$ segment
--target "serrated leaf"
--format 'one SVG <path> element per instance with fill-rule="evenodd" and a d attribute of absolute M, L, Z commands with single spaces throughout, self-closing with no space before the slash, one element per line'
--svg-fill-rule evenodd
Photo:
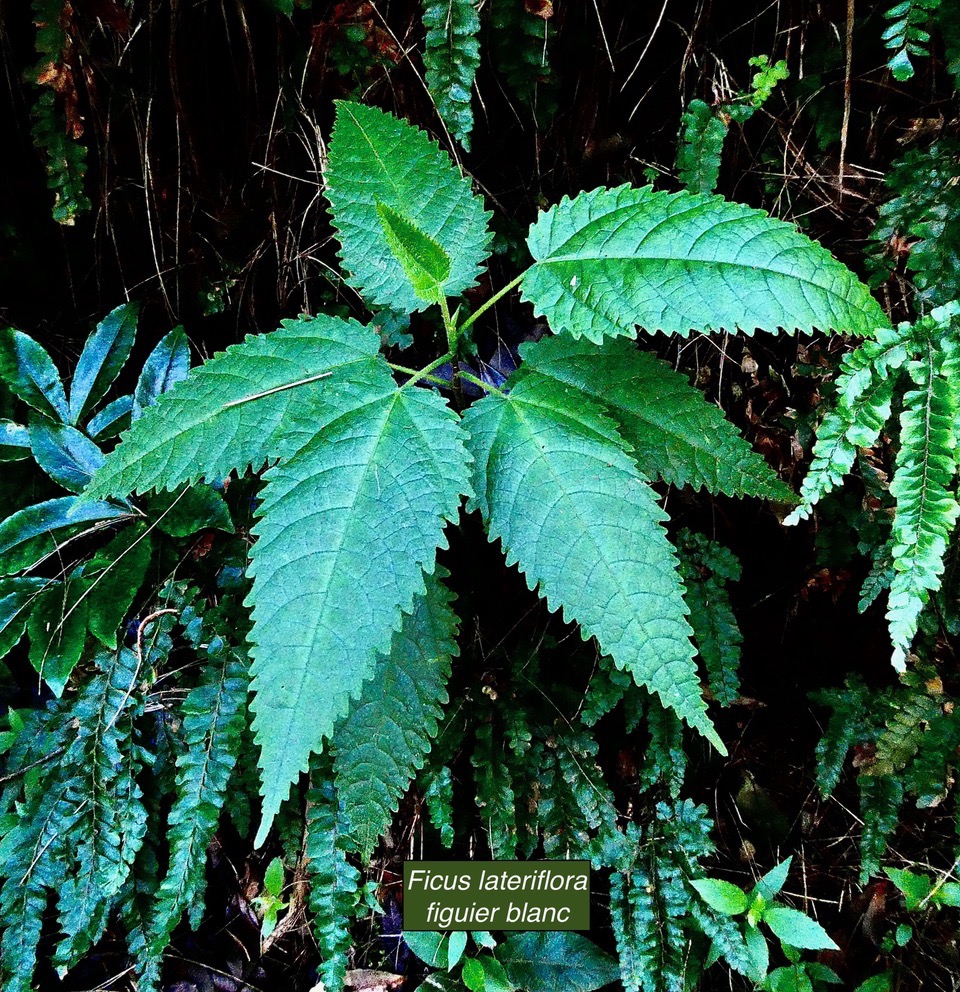
<path fill-rule="evenodd" d="M 95 471 L 104 464 L 104 456 L 98 447 L 86 436 L 71 426 L 51 423 L 37 418 L 29 425 L 29 435 L 32 452 L 37 463 L 54 482 L 71 492 L 78 493 L 84 489 Z"/>
<path fill-rule="evenodd" d="M 475 498 L 470 505 L 482 511 L 492 540 L 501 539 L 509 564 L 519 564 L 531 588 L 538 587 L 551 609 L 563 608 L 566 619 L 579 621 L 584 635 L 596 637 L 602 651 L 719 747 L 723 747 L 708 717 L 699 686 L 674 552 L 660 524 L 667 518 L 609 418 L 578 390 L 563 386 L 533 370 L 521 371 L 509 394 L 490 394 L 470 408 L 464 420 L 475 462 Z"/>
<path fill-rule="evenodd" d="M 591 992 L 617 980 L 620 975 L 616 960 L 580 934 L 569 932 L 522 932 L 512 934 L 498 947 L 497 956 L 511 982 L 528 992 L 555 992 L 560 989 L 571 992 Z"/>
<path fill-rule="evenodd" d="M 103 502 L 81 502 L 75 495 L 47 501 L 24 508 L 0 523 L 0 574 L 7 575 L 32 566 L 57 550 L 58 544 L 89 526 L 130 516 L 129 511 Z"/>
<path fill-rule="evenodd" d="M 456 296 L 475 285 L 493 238 L 486 225 L 490 215 L 445 153 L 418 128 L 374 108 L 339 100 L 325 177 L 334 223 L 342 247 L 340 253 L 350 284 L 359 290 L 367 302 L 406 312 L 421 310 L 427 305 L 417 296 L 400 262 L 392 257 L 377 210 L 378 202 L 401 214 L 432 240 L 451 258 L 451 269 L 441 288 L 446 296 Z"/>
<path fill-rule="evenodd" d="M 75 370 L 70 389 L 70 423 L 75 425 L 98 404 L 114 381 L 128 359 L 135 340 L 139 307 L 134 302 L 120 306 L 105 317 L 88 337 Z"/>
<path fill-rule="evenodd" d="M 522 294 L 546 318 L 555 332 L 565 331 L 598 343 L 606 336 L 634 336 L 637 325 L 649 332 L 660 330 L 685 335 L 692 330 L 717 331 L 834 330 L 867 335 L 889 324 L 882 310 L 852 272 L 792 226 L 753 209 L 712 196 L 623 186 L 613 189 L 598 189 L 563 201 L 543 214 L 531 228 L 527 243 L 536 262 L 523 277 Z"/>
<path fill-rule="evenodd" d="M 0 462 L 19 461 L 30 457 L 30 442 L 27 428 L 10 420 L 0 420 Z"/>
<path fill-rule="evenodd" d="M 763 458 L 754 452 L 719 408 L 707 402 L 701 393 L 689 385 L 685 377 L 654 356 L 638 350 L 630 341 L 606 340 L 599 346 L 562 335 L 521 346 L 523 360 L 544 376 L 576 388 L 605 407 L 607 413 L 615 419 L 624 440 L 634 448 L 633 455 L 641 472 L 678 486 L 706 487 L 710 492 L 737 496 L 748 495 L 792 502 L 793 491 L 780 480 Z"/>
<path fill-rule="evenodd" d="M 710 907 L 726 915 L 735 915 L 746 912 L 748 905 L 747 895 L 737 885 L 718 879 L 692 879 L 690 883 Z"/>
<path fill-rule="evenodd" d="M 443 293 L 442 286 L 450 274 L 450 256 L 435 240 L 427 235 L 405 216 L 383 203 L 376 201 L 376 208 L 388 246 L 394 257 L 401 265 L 418 297 L 428 304 L 438 303 Z"/>
<path fill-rule="evenodd" d="M 446 703 L 451 657 L 458 653 L 455 642 L 457 619 L 451 607 L 452 595 L 440 580 L 447 573 L 438 566 L 435 575 L 425 577 L 426 593 L 418 597 L 411 613 L 403 617 L 401 629 L 394 637 L 389 651 L 378 657 L 372 677 L 366 681 L 348 716 L 335 729 L 333 740 L 335 778 L 340 801 L 359 850 L 367 857 L 381 834 L 385 831 L 416 771 L 422 767 L 435 737 L 442 706 Z"/>
<path fill-rule="evenodd" d="M 263 820 L 256 839 L 259 846 L 290 787 L 372 672 L 377 655 L 386 649 L 417 594 L 424 593 L 423 571 L 432 572 L 436 548 L 444 542 L 443 526 L 457 515 L 461 494 L 468 491 L 467 456 L 457 418 L 437 394 L 420 389 L 398 389 L 383 362 L 374 368 L 363 391 L 337 394 L 340 409 L 312 425 L 317 436 L 295 455 L 268 471 L 249 573 L 255 582 L 247 602 L 253 609 L 253 724 L 261 750 Z"/>
<path fill-rule="evenodd" d="M 84 494 L 96 498 L 164 488 L 170 491 L 203 478 L 216 482 L 251 465 L 258 470 L 267 460 L 292 454 L 316 433 L 314 419 L 323 405 L 325 393 L 351 388 L 354 377 L 366 375 L 378 351 L 379 337 L 356 322 L 322 315 L 283 323 L 281 329 L 267 335 L 252 336 L 211 359 L 158 399 L 124 435 Z"/>
<path fill-rule="evenodd" d="M 62 382 L 55 366 L 46 350 L 29 336 L 11 328 L 0 330 L 0 377 L 17 397 L 29 406 L 55 421 L 66 423 L 69 418 L 69 410 Z"/>
<path fill-rule="evenodd" d="M 190 367 L 190 347 L 182 326 L 178 326 L 167 334 L 152 351 L 144 365 L 135 388 L 131 411 L 132 420 L 138 420 L 146 408 L 152 405 L 161 395 L 186 378 Z"/>
<path fill-rule="evenodd" d="M 815 950 L 827 949 L 834 950 L 839 949 L 820 924 L 805 914 L 789 907 L 773 906 L 764 911 L 763 920 L 780 940 L 796 948 Z"/>
<path fill-rule="evenodd" d="M 927 875 L 884 866 L 883 870 L 905 897 L 905 906 L 908 911 L 913 911 L 919 908 L 930 896 L 933 885 L 932 879 Z"/>
<path fill-rule="evenodd" d="M 426 32 L 424 54 L 425 76 L 427 88 L 439 114 L 453 137 L 469 151 L 471 134 L 473 127 L 472 90 L 476 73 L 480 63 L 479 18 L 474 0 L 423 0 L 423 21 Z"/>
<path fill-rule="evenodd" d="M 752 899 L 759 897 L 768 902 L 774 899 L 782 889 L 788 876 L 793 857 L 790 856 L 763 875 L 756 884 L 750 894 Z"/>

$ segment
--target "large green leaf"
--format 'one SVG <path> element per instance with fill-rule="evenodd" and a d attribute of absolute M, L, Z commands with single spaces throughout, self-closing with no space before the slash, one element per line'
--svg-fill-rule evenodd
<path fill-rule="evenodd" d="M 725 418 L 722 412 L 666 363 L 622 340 L 608 340 L 598 346 L 563 335 L 522 346 L 523 360 L 544 376 L 578 389 L 604 406 L 607 413 L 616 420 L 622 437 L 633 447 L 635 460 L 645 476 L 658 477 L 677 486 L 705 487 L 711 492 L 738 496 L 747 495 L 792 501 L 793 493 Z"/>
<path fill-rule="evenodd" d="M 288 790 L 373 671 L 377 655 L 387 650 L 404 613 L 412 609 L 415 595 L 424 593 L 423 571 L 433 572 L 435 551 L 443 541 L 443 525 L 457 515 L 461 494 L 468 491 L 467 456 L 457 418 L 436 393 L 416 388 L 399 389 L 382 361 L 357 393 L 343 391 L 330 401 L 340 407 L 315 423 L 316 437 L 294 456 L 268 471 L 250 570 L 255 582 L 247 603 L 253 607 L 254 730 L 261 749 L 263 820 L 256 842 L 261 843 Z"/>
<path fill-rule="evenodd" d="M 564 932 L 519 932 L 511 935 L 497 950 L 496 955 L 510 980 L 527 992 L 591 992 L 618 980 L 619 970 L 616 960 L 580 934 Z"/>
<path fill-rule="evenodd" d="M 423 0 L 423 20 L 426 31 L 424 54 L 427 87 L 439 114 L 453 137 L 461 142 L 466 150 L 470 149 L 470 135 L 473 128 L 472 90 L 476 73 L 480 63 L 480 45 L 479 40 L 480 22 L 475 0 Z"/>
<path fill-rule="evenodd" d="M 84 434 L 70 426 L 52 423 L 42 418 L 36 418 L 30 423 L 29 434 L 32 452 L 37 463 L 54 482 L 71 492 L 78 493 L 86 486 L 94 472 L 104 464 L 104 457 L 99 448 Z"/>
<path fill-rule="evenodd" d="M 660 524 L 667 518 L 610 419 L 580 391 L 533 371 L 520 372 L 509 394 L 491 394 L 473 406 L 464 419 L 475 461 L 474 505 L 483 512 L 492 539 L 501 539 L 509 564 L 518 563 L 531 587 L 538 586 L 552 609 L 563 608 L 566 619 L 579 621 L 585 636 L 595 636 L 603 652 L 722 749 L 701 696 L 675 554 Z"/>
<path fill-rule="evenodd" d="M 352 286 L 361 291 L 366 301 L 409 313 L 427 306 L 415 291 L 400 261 L 393 256 L 377 208 L 378 204 L 390 208 L 438 244 L 451 260 L 449 275 L 443 280 L 442 292 L 454 297 L 475 284 L 492 241 L 482 201 L 472 193 L 470 183 L 427 135 L 406 122 L 369 106 L 339 101 L 329 152 L 329 161 L 325 176 L 334 222 L 342 247 L 340 255 Z"/>
<path fill-rule="evenodd" d="M 865 286 L 827 251 L 788 225 L 759 211 L 712 196 L 623 186 L 613 189 L 598 189 L 563 201 L 543 214 L 530 230 L 528 244 L 535 261 L 522 280 L 523 295 L 557 332 L 565 330 L 598 343 L 605 336 L 634 335 L 637 324 L 646 330 L 686 334 L 692 330 L 831 330 L 868 335 L 889 323 Z"/>
<path fill-rule="evenodd" d="M 96 407 L 126 363 L 133 346 L 137 328 L 138 304 L 129 303 L 120 306 L 105 317 L 87 339 L 76 368 L 70 388 L 70 423 L 75 424 Z"/>
<path fill-rule="evenodd" d="M 442 707 L 446 702 L 451 659 L 457 652 L 455 641 L 457 619 L 451 607 L 452 595 L 438 578 L 447 574 L 438 566 L 435 574 L 426 578 L 426 594 L 417 598 L 412 614 L 405 615 L 389 651 L 377 659 L 376 668 L 348 715 L 336 728 L 333 737 L 335 779 L 342 809 L 358 847 L 368 856 L 375 842 L 390 824 L 391 818 L 416 771 L 422 767 L 435 736 Z"/>
<path fill-rule="evenodd" d="M 374 333 L 354 322 L 325 316 L 283 322 L 282 328 L 270 334 L 250 337 L 207 362 L 144 410 L 86 490 L 85 497 L 120 495 L 157 488 L 173 489 L 204 477 L 214 482 L 251 465 L 258 470 L 266 460 L 293 453 L 315 434 L 314 416 L 326 393 L 352 388 L 351 380 L 367 371 L 376 357 L 379 341 Z"/>

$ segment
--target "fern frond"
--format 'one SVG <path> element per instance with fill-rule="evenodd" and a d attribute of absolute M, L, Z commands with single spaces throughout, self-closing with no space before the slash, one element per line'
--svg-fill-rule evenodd
<path fill-rule="evenodd" d="M 490 45 L 498 69 L 504 76 L 507 86 L 517 98 L 521 109 L 530 111 L 541 126 L 556 111 L 556 97 L 552 91 L 556 78 L 550 63 L 551 45 L 554 33 L 549 17 L 541 17 L 529 10 L 524 0 L 492 0 L 490 17 Z"/>
<path fill-rule="evenodd" d="M 887 10 L 885 16 L 889 23 L 882 36 L 888 50 L 894 53 L 888 61 L 888 65 L 897 81 L 904 81 L 914 76 L 914 67 L 910 56 L 926 57 L 929 53 L 930 32 L 926 29 L 933 15 L 939 10 L 942 0 L 903 0 Z"/>
<path fill-rule="evenodd" d="M 394 637 L 390 651 L 380 656 L 370 680 L 366 681 L 348 716 L 335 728 L 332 740 L 336 788 L 352 835 L 362 856 L 369 858 L 374 843 L 387 828 L 400 800 L 418 769 L 422 767 L 436 733 L 442 706 L 446 703 L 451 660 L 458 652 L 456 645 L 457 619 L 451 607 L 453 596 L 440 580 L 448 575 L 439 565 L 434 575 L 425 577 L 426 593 L 417 598 L 412 613 L 403 617 L 401 629 Z"/>
<path fill-rule="evenodd" d="M 535 262 L 523 277 L 522 296 L 546 317 L 555 332 L 565 331 L 598 343 L 605 337 L 634 336 L 637 324 L 649 333 L 659 330 L 685 335 L 692 330 L 802 330 L 823 329 L 870 335 L 889 324 L 882 310 L 848 268 L 788 224 L 741 205 L 700 194 L 655 192 L 650 188 L 621 187 L 584 193 L 553 206 L 531 227 L 527 243 Z"/>
<path fill-rule="evenodd" d="M 147 926 L 149 958 L 159 959 L 184 911 L 189 908 L 193 920 L 202 912 L 207 846 L 216 828 L 227 794 L 227 788 L 242 740 L 248 682 L 245 660 L 227 648 L 205 658 L 201 682 L 189 693 L 183 704 L 183 735 L 186 751 L 177 759 L 176 798 L 167 820 L 170 855 L 166 872 L 158 886 Z"/>
<path fill-rule="evenodd" d="M 913 671 L 903 676 L 903 691 L 899 693 L 885 725 L 876 742 L 875 760 L 870 770 L 872 774 L 893 776 L 902 772 L 918 753 L 931 724 L 942 712 L 942 688 L 939 693 L 931 693 L 923 679 Z"/>
<path fill-rule="evenodd" d="M 345 851 L 350 842 L 343 832 L 335 789 L 330 782 L 313 781 L 307 799 L 307 825 L 306 848 L 307 865 L 310 881 L 310 908 L 314 915 L 313 930 L 323 960 L 319 971 L 327 992 L 337 992 L 341 989 L 348 964 L 347 956 L 351 946 L 350 928 L 359 900 L 359 873 L 346 859 Z"/>
<path fill-rule="evenodd" d="M 694 639 L 707 672 L 710 687 L 716 701 L 725 706 L 732 704 L 739 695 L 739 670 L 742 636 L 731 605 L 727 584 L 739 581 L 741 569 L 736 556 L 727 549 L 701 535 L 684 530 L 679 536 L 680 572 L 685 588 L 685 598 L 690 611 L 690 622 L 694 632 Z"/>
<path fill-rule="evenodd" d="M 497 859 L 511 859 L 515 857 L 517 844 L 517 828 L 515 806 L 515 795 L 510 769 L 503 755 L 504 742 L 499 734 L 494 735 L 491 723 L 483 723 L 477 728 L 475 748 L 471 757 L 476 785 L 476 800 L 484 825 L 492 858 Z"/>
<path fill-rule="evenodd" d="M 727 124 L 702 100 L 696 99 L 691 101 L 686 112 L 681 116 L 681 133 L 677 155 L 677 169 L 680 182 L 691 193 L 713 193 L 717 184 L 724 141 L 727 133 Z"/>
<path fill-rule="evenodd" d="M 789 526 L 809 517 L 815 504 L 839 484 L 852 467 L 858 446 L 868 447 L 874 443 L 890 416 L 892 398 L 898 371 L 907 363 L 915 348 L 914 328 L 903 322 L 896 330 L 879 329 L 874 340 L 868 340 L 844 359 L 837 385 L 838 404 L 825 417 L 818 430 L 812 464 L 801 486 L 801 501 L 784 522 Z"/>
<path fill-rule="evenodd" d="M 62 761 L 64 767 L 74 769 L 67 793 L 80 811 L 68 837 L 70 867 L 58 889 L 59 922 L 65 935 L 55 951 L 54 962 L 62 973 L 74 965 L 104 933 L 110 913 L 129 874 L 144 833 L 145 816 L 136 779 L 142 757 L 131 738 L 132 724 L 129 711 L 142 705 L 135 690 L 140 665 L 134 652 L 123 649 L 100 660 L 102 671 L 85 689 L 75 710 L 79 722 L 76 738 Z"/>
<path fill-rule="evenodd" d="M 434 774 L 430 776 L 424 790 L 424 799 L 431 822 L 440 834 L 441 843 L 448 849 L 452 847 L 454 839 L 453 814 L 453 790 L 452 773 L 449 766 L 444 765 Z"/>
<path fill-rule="evenodd" d="M 861 839 L 861 861 L 860 884 L 865 885 L 873 874 L 878 873 L 888 840 L 898 826 L 900 810 L 903 802 L 903 785 L 899 778 L 886 775 L 861 775 L 858 780 L 863 828 Z"/>
<path fill-rule="evenodd" d="M 682 724 L 674 712 L 664 707 L 654 698 L 647 706 L 647 724 L 650 735 L 650 742 L 645 755 L 640 777 L 642 787 L 649 788 L 661 782 L 665 784 L 671 799 L 677 799 L 683 784 L 687 763 L 683 745 Z"/>
<path fill-rule="evenodd" d="M 676 560 L 660 524 L 666 517 L 603 410 L 581 394 L 533 371 L 517 376 L 509 394 L 490 394 L 471 407 L 464 419 L 476 465 L 474 506 L 480 509 L 489 526 L 490 538 L 502 540 L 509 564 L 519 564 L 531 588 L 538 586 L 552 609 L 563 608 L 566 619 L 579 621 L 585 637 L 595 636 L 603 651 L 719 747 L 723 747 L 707 716 L 696 674 Z"/>
<path fill-rule="evenodd" d="M 452 135 L 466 150 L 470 150 L 470 136 L 473 128 L 472 91 L 475 75 L 480 63 L 479 18 L 474 0 L 423 0 L 423 20 L 426 31 L 424 55 L 427 88 L 441 117 Z"/>
<path fill-rule="evenodd" d="M 891 584 L 887 615 L 894 652 L 894 666 L 903 670 L 906 655 L 917 629 L 920 612 L 929 599 L 930 592 L 939 588 L 948 538 L 960 513 L 960 505 L 951 489 L 956 471 L 956 440 L 954 429 L 958 408 L 958 366 L 957 345 L 944 337 L 942 344 L 948 346 L 943 363 L 932 340 L 926 340 L 920 358 L 909 365 L 911 377 L 918 388 L 905 394 L 901 422 L 900 449 L 890 490 L 897 500 L 892 535 L 894 576 Z"/>
<path fill-rule="evenodd" d="M 633 447 L 633 455 L 642 473 L 678 486 L 688 485 L 734 496 L 749 495 L 792 502 L 793 494 L 758 453 L 754 452 L 720 410 L 689 384 L 685 376 L 654 356 L 638 350 L 630 341 L 607 340 L 598 346 L 562 334 L 522 346 L 521 353 L 527 366 L 567 387 L 573 387 L 598 402 L 617 423 L 622 438 Z"/>
<path fill-rule="evenodd" d="M 827 728 L 816 747 L 817 768 L 816 781 L 821 793 L 825 798 L 831 796 L 839 782 L 847 755 L 852 747 L 867 735 L 871 717 L 876 711 L 876 702 L 870 702 L 870 690 L 856 677 L 849 677 L 843 687 L 822 691 L 812 696 L 816 701 L 831 708 L 832 712 Z"/>

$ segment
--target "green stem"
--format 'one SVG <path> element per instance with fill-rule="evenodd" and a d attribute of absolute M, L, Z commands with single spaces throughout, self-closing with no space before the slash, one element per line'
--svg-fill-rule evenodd
<path fill-rule="evenodd" d="M 458 329 L 458 333 L 462 333 L 490 308 L 520 284 L 528 270 L 526 270 L 506 285 L 473 313 Z"/>
<path fill-rule="evenodd" d="M 458 330 L 451 317 L 447 300 L 442 291 L 439 296 L 439 302 L 441 309 L 444 325 L 447 336 L 449 353 L 455 354 L 458 335 Z"/>
<path fill-rule="evenodd" d="M 503 391 L 485 382 L 472 374 L 461 370 L 459 376 L 488 392 L 496 393 L 499 395 L 506 395 Z"/>
<path fill-rule="evenodd" d="M 405 388 L 415 384 L 421 379 L 427 379 L 432 382 L 449 387 L 451 382 L 429 375 L 432 371 L 453 358 L 453 353 L 449 352 L 436 359 L 420 371 L 397 364 L 388 362 L 389 368 L 412 377 L 399 388 Z"/>

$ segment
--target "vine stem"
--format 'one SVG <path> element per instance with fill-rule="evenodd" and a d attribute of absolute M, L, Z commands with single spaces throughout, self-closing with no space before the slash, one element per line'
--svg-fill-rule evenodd
<path fill-rule="evenodd" d="M 506 285 L 476 310 L 457 330 L 461 333 L 476 321 L 480 316 L 521 283 L 527 271 L 526 270 Z"/>

